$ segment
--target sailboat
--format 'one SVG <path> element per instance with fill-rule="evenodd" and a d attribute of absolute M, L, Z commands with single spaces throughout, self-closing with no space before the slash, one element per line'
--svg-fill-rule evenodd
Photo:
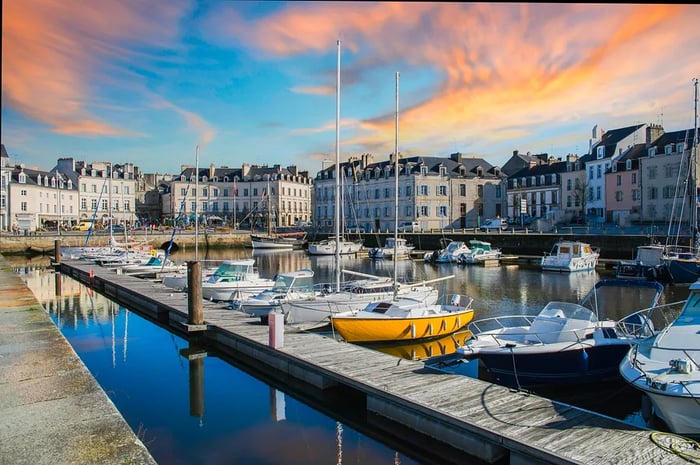
<path fill-rule="evenodd" d="M 345 311 L 359 311 L 370 303 L 398 296 L 432 304 L 437 301 L 438 293 L 434 287 L 426 285 L 430 282 L 439 281 L 445 278 L 413 284 L 398 283 L 395 279 L 385 278 L 343 270 L 345 274 L 360 275 L 363 279 L 341 284 L 341 274 L 340 263 L 341 247 L 335 247 L 335 284 L 325 286 L 321 294 L 304 299 L 283 302 L 280 306 L 287 324 L 305 328 L 328 325 L 331 315 Z M 337 65 L 336 102 L 337 107 L 336 118 L 336 158 L 335 171 L 336 175 L 335 216 L 335 244 L 342 244 L 340 232 L 341 228 L 340 213 L 341 199 L 340 177 L 341 173 L 340 164 L 339 116 L 340 100 L 340 41 L 337 41 Z M 310 254 L 313 244 L 309 244 Z M 396 266 L 393 273 L 396 277 Z"/>
<path fill-rule="evenodd" d="M 685 249 L 679 246 L 671 246 L 667 245 L 665 254 L 661 258 L 661 264 L 650 270 L 651 278 L 675 284 L 691 284 L 700 279 L 700 251 L 698 247 L 698 200 L 697 184 L 698 176 L 697 172 L 698 126 L 698 81 L 697 77 L 694 81 L 694 129 L 692 134 L 693 140 L 692 148 L 688 162 L 687 176 L 685 184 L 686 188 L 682 197 L 677 197 L 677 200 L 689 198 L 690 216 L 690 246 Z M 674 219 L 672 214 L 669 224 L 668 237 L 672 234 L 671 228 Z M 685 167 L 681 158 L 680 171 Z M 680 201 L 685 205 L 685 200 Z"/>
<path fill-rule="evenodd" d="M 339 237 L 335 237 L 309 243 L 308 252 L 311 255 L 335 255 L 337 249 L 341 255 L 349 255 L 358 253 L 362 249 L 364 242 L 363 238 L 354 239 L 350 239 L 340 232 Z M 341 215 L 344 213 L 344 192 L 343 183 L 345 176 L 344 170 L 337 165 L 336 172 L 340 180 L 341 185 L 340 190 L 340 201 L 338 205 L 340 205 Z M 344 218 L 341 218 L 340 223 L 344 228 L 345 223 Z"/>
<path fill-rule="evenodd" d="M 289 233 L 273 233 L 272 228 L 272 207 L 269 182 L 268 181 L 266 191 L 267 228 L 267 234 L 251 234 L 251 243 L 253 249 L 264 249 L 285 250 L 302 249 L 306 242 L 306 232 L 302 231 Z"/>
<path fill-rule="evenodd" d="M 346 342 L 404 342 L 443 337 L 459 330 L 472 320 L 474 311 L 471 307 L 473 301 L 471 297 L 456 294 L 448 297 L 450 303 L 442 304 L 406 297 L 399 298 L 399 288 L 396 279 L 398 272 L 398 216 L 399 211 L 398 200 L 399 161 L 398 142 L 398 119 L 399 105 L 398 101 L 399 73 L 396 72 L 396 103 L 394 160 L 395 192 L 395 216 L 393 250 L 394 264 L 393 297 L 387 300 L 371 302 L 358 312 L 352 310 L 331 315 L 331 325 Z"/>

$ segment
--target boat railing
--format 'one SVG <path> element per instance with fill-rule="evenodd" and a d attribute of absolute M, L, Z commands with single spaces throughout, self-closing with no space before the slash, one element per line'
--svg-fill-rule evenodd
<path fill-rule="evenodd" d="M 656 345 L 656 337 L 650 337 L 640 342 L 632 347 L 627 356 L 632 365 L 639 370 L 649 383 L 653 383 L 660 365 L 663 367 L 679 373 L 687 373 L 700 370 L 700 350 L 690 350 L 686 347 L 668 347 Z M 640 353 L 648 354 L 652 348 L 657 353 L 670 352 L 679 356 L 666 357 L 660 356 L 658 362 L 654 363 L 645 357 L 644 362 L 637 360 Z M 687 385 L 700 383 L 700 380 L 687 379 L 682 382 L 683 385 Z"/>
<path fill-rule="evenodd" d="M 507 315 L 505 316 L 500 316 L 483 319 L 471 322 L 468 326 L 469 331 L 475 336 L 486 331 L 501 330 L 520 328 L 531 326 L 536 316 L 520 315 Z M 523 332 L 524 333 L 528 332 L 526 328 Z"/>
<path fill-rule="evenodd" d="M 637 311 L 617 321 L 616 326 L 616 330 L 620 335 L 637 338 L 652 336 L 662 329 L 667 327 L 678 317 L 686 300 L 679 301 L 655 306 Z"/>

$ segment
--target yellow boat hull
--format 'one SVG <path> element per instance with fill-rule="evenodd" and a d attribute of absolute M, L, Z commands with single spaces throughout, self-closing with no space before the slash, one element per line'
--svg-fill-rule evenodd
<path fill-rule="evenodd" d="M 473 319 L 473 309 L 468 309 L 463 311 L 442 315 L 406 318 L 366 318 L 359 316 L 361 312 L 353 316 L 333 316 L 332 325 L 346 342 L 377 342 L 400 341 L 411 341 L 436 338 L 453 333 L 468 324 Z"/>

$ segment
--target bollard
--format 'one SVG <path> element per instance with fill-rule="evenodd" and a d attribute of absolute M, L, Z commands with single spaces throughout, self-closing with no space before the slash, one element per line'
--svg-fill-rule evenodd
<path fill-rule="evenodd" d="M 269 346 L 273 348 L 278 349 L 282 348 L 284 343 L 284 314 L 275 311 L 271 311 L 268 315 L 269 337 Z"/>
<path fill-rule="evenodd" d="M 62 240 L 58 239 L 54 241 L 54 264 L 56 265 L 60 265 L 61 261 L 61 241 Z"/>
<path fill-rule="evenodd" d="M 193 325 L 204 325 L 203 310 L 202 290 L 201 267 L 200 261 L 187 261 L 187 268 L 188 309 L 188 324 Z"/>

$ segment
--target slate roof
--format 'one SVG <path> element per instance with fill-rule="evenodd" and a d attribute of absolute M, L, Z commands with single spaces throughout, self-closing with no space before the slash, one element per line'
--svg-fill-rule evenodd
<path fill-rule="evenodd" d="M 617 144 L 625 138 L 629 136 L 644 126 L 646 124 L 638 124 L 636 125 L 609 130 L 604 133 L 600 141 L 593 146 L 591 150 L 591 154 L 586 155 L 585 157 L 590 157 L 583 160 L 585 162 L 592 161 L 597 159 L 597 147 L 603 145 L 605 148 L 605 154 L 603 158 L 611 158 L 616 154 Z"/>
<path fill-rule="evenodd" d="M 686 143 L 686 149 L 692 146 L 695 129 L 690 129 L 668 132 L 666 132 L 652 143 L 649 147 L 657 147 L 657 153 L 663 153 L 666 146 L 670 144 L 676 144 L 682 142 Z"/>
<path fill-rule="evenodd" d="M 0 158 L 9 158 L 9 156 L 4 145 L 5 144 L 0 144 Z"/>
<path fill-rule="evenodd" d="M 410 173 L 420 173 L 421 166 L 427 166 L 429 173 L 435 174 L 439 174 L 441 167 L 445 167 L 450 175 L 455 176 L 461 176 L 460 172 L 460 168 L 464 166 L 465 178 L 471 178 L 479 176 L 478 172 L 481 167 L 482 176 L 490 175 L 496 178 L 502 178 L 507 177 L 503 173 L 496 174 L 497 167 L 480 158 L 464 157 L 460 162 L 447 157 L 419 156 L 399 158 L 400 171 L 404 172 L 406 163 L 411 166 Z M 389 160 L 372 163 L 367 166 L 363 171 L 360 167 L 360 160 L 354 160 L 351 162 L 346 161 L 340 163 L 342 169 L 347 171 L 353 164 L 359 175 L 364 171 L 380 169 L 383 172 L 386 167 L 390 165 L 393 171 L 394 162 Z M 321 176 L 325 173 L 329 176 L 335 171 L 335 165 L 333 165 L 319 172 Z"/>
<path fill-rule="evenodd" d="M 565 172 L 567 172 L 569 166 L 573 166 L 575 162 L 561 161 L 556 161 L 558 162 L 536 165 L 538 166 L 524 168 L 509 176 L 509 178 L 518 178 L 551 174 L 555 174 Z"/>

